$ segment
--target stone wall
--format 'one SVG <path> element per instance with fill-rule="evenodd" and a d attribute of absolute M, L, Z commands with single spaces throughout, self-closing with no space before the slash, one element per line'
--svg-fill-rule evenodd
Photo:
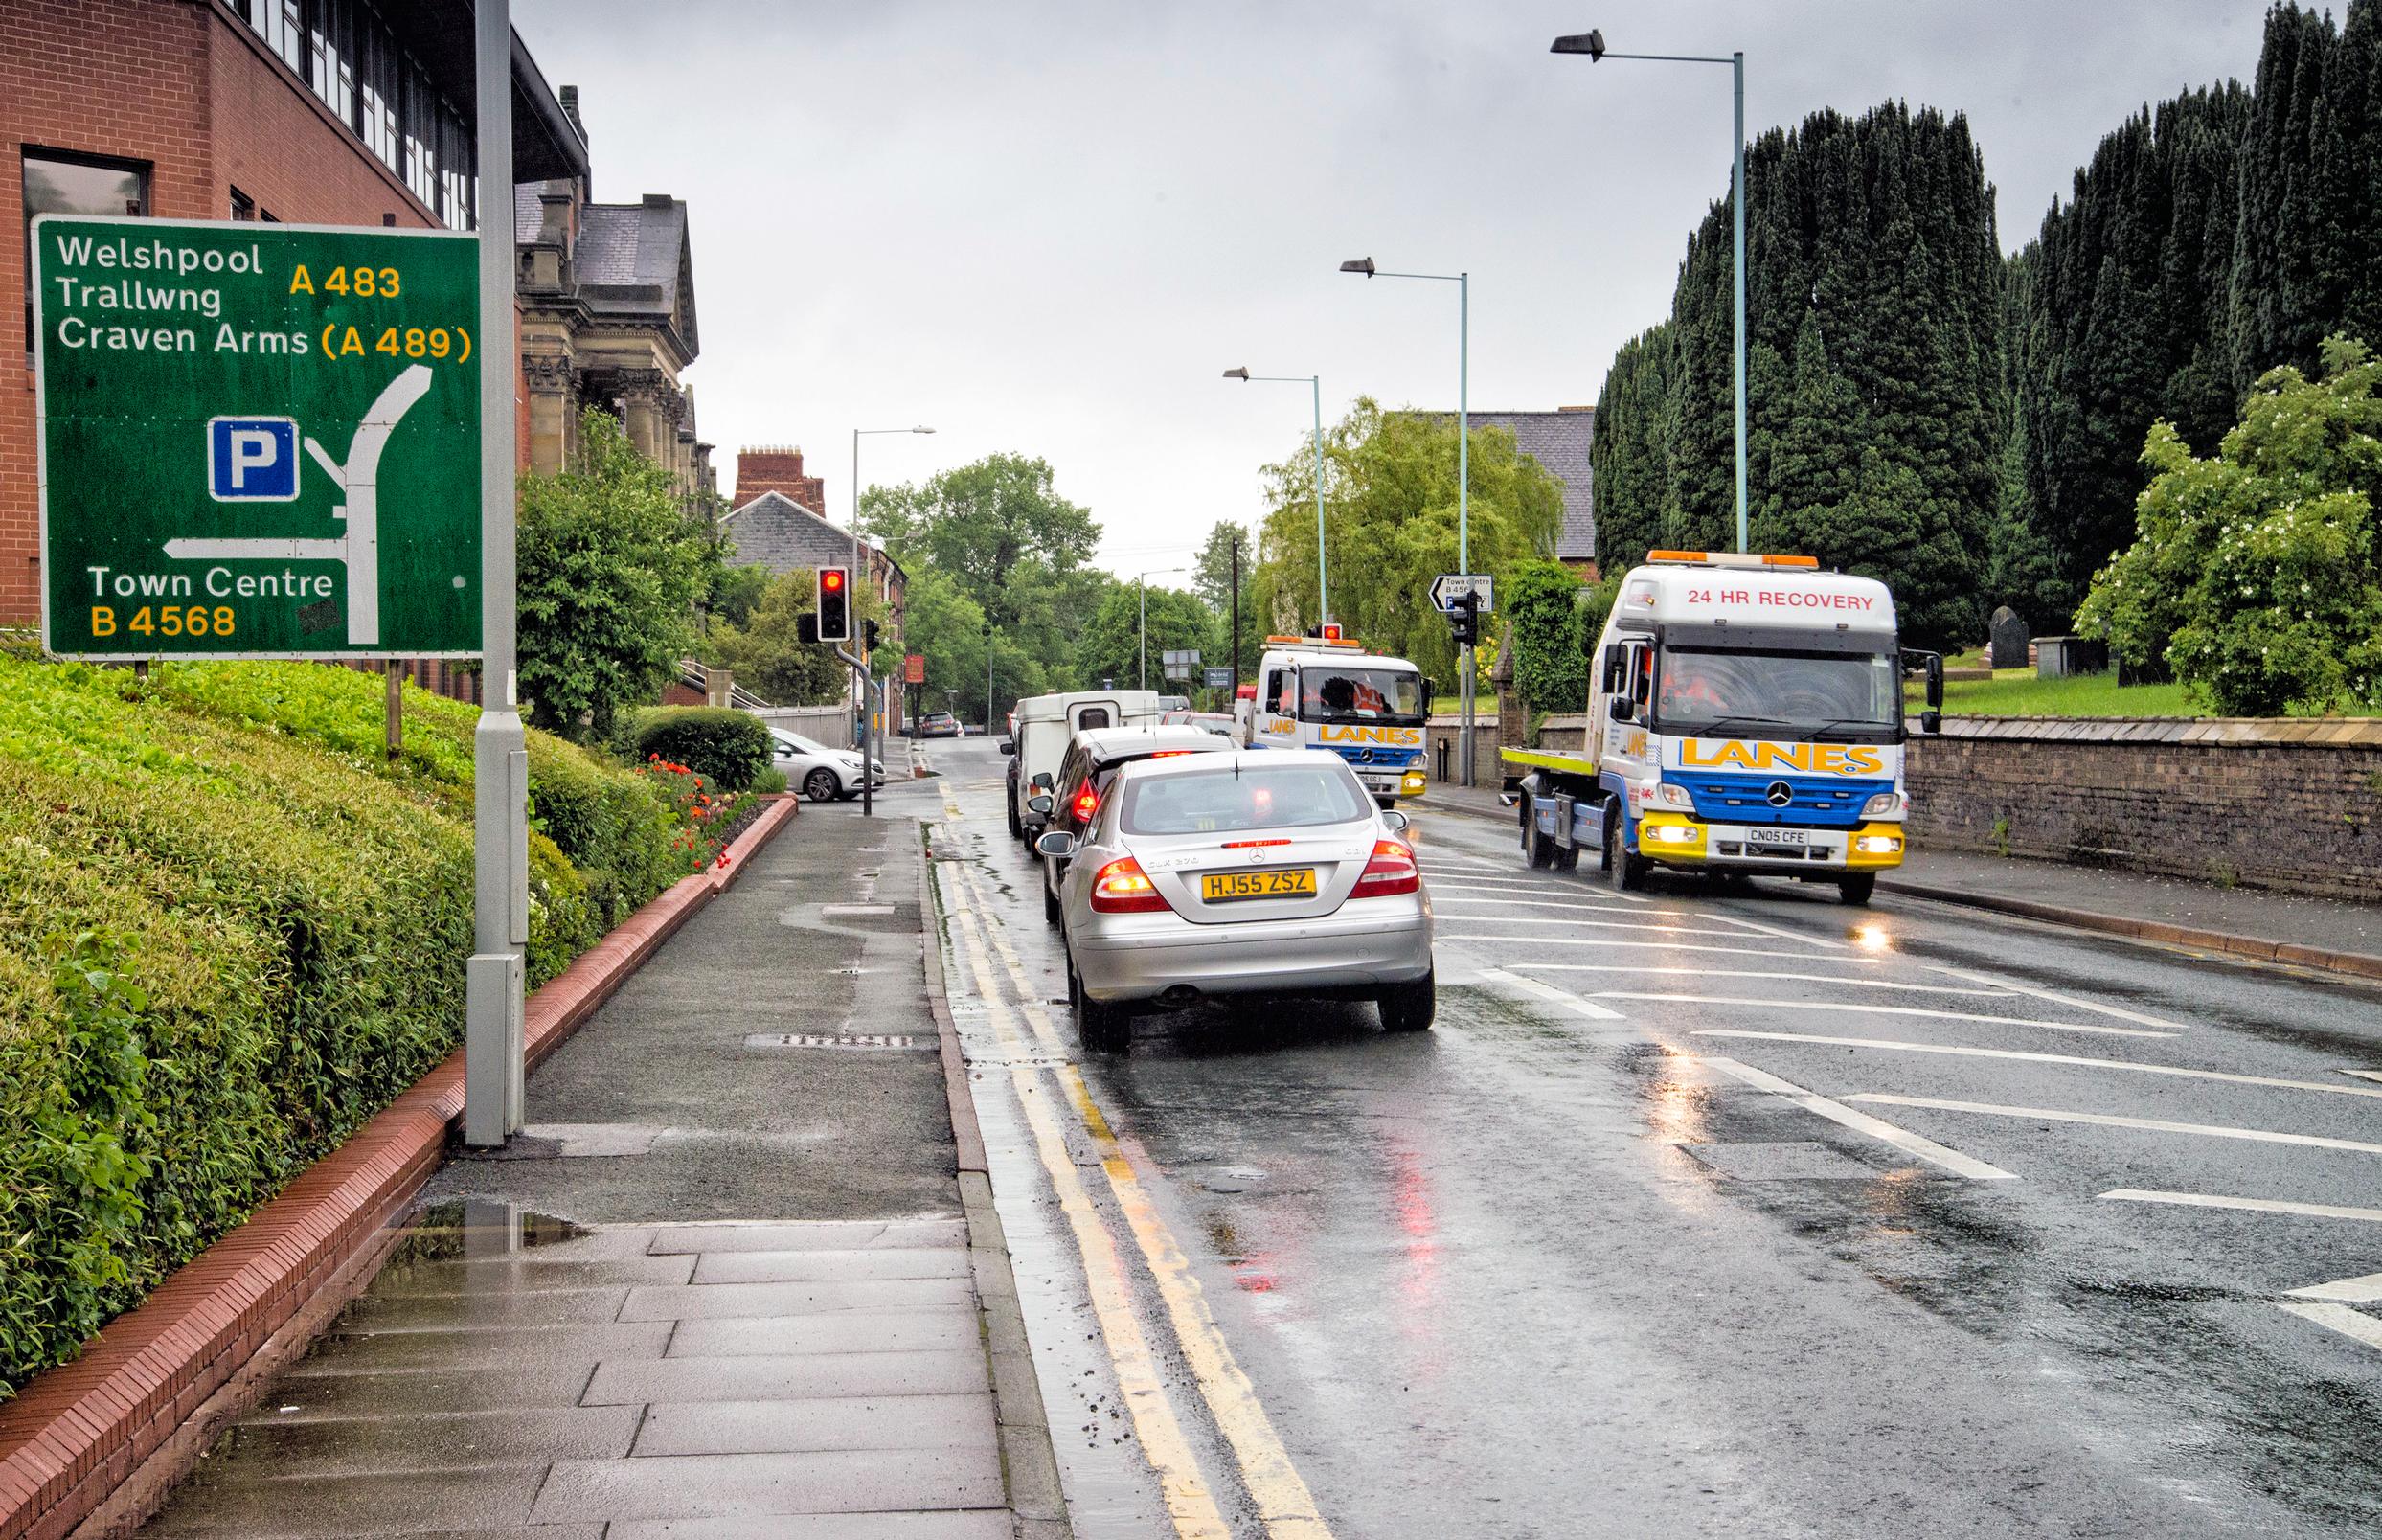
<path fill-rule="evenodd" d="M 1912 733 L 1907 771 L 1914 847 L 2020 853 L 2199 879 L 2382 901 L 2382 720 L 1947 718 L 1940 737 Z"/>
<path fill-rule="evenodd" d="M 1429 716 L 1425 736 L 1425 770 L 1431 781 L 1461 784 L 1461 716 L 1455 712 L 1441 710 Z M 1500 757 L 1500 715 L 1485 699 L 1476 701 L 1474 719 L 1474 785 L 1493 788 L 1499 785 L 1503 768 Z"/>

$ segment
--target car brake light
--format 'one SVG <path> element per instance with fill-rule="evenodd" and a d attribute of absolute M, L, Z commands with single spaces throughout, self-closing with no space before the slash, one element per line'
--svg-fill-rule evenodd
<path fill-rule="evenodd" d="M 1097 810 L 1099 803 L 1099 792 L 1097 787 L 1087 784 L 1079 790 L 1073 803 L 1071 810 L 1073 818 L 1079 824 L 1088 824 Z"/>
<path fill-rule="evenodd" d="M 1388 896 L 1418 893 L 1420 886 L 1418 872 L 1412 849 L 1398 841 L 1383 839 L 1378 841 L 1353 890 L 1352 896 Z"/>
<path fill-rule="evenodd" d="M 1179 757 L 1186 757 L 1194 751 L 1185 750 L 1172 750 L 1168 751 L 1156 751 L 1146 757 L 1151 759 Z"/>
<path fill-rule="evenodd" d="M 1106 863 L 1094 877 L 1089 905 L 1095 912 L 1111 914 L 1167 912 L 1170 907 L 1133 857 L 1127 856 Z"/>

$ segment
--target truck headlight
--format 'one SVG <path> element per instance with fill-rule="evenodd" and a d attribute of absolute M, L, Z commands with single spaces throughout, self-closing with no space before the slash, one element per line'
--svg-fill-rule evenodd
<path fill-rule="evenodd" d="M 1865 818 L 1890 816 L 1905 811 L 1903 795 L 1895 791 L 1888 791 L 1872 795 L 1864 804 L 1860 814 Z"/>
<path fill-rule="evenodd" d="M 1856 849 L 1862 853 L 1882 855 L 1896 853 L 1902 849 L 1903 841 L 1899 836 L 1872 834 L 1860 836 L 1855 842 Z"/>
<path fill-rule="evenodd" d="M 1692 844 L 1701 841 L 1702 830 L 1693 825 L 1666 824 L 1648 827 L 1642 831 L 1643 835 L 1650 835 L 1657 843 L 1675 845 Z"/>
<path fill-rule="evenodd" d="M 1665 806 L 1692 810 L 1695 804 L 1691 794 L 1685 786 L 1665 781 L 1659 783 L 1655 792 L 1655 800 Z"/>

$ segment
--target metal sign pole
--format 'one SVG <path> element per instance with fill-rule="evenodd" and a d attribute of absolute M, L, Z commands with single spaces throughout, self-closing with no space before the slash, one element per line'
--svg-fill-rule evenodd
<path fill-rule="evenodd" d="M 514 254 L 511 222 L 512 147 L 509 0 L 476 0 L 479 289 L 482 559 L 482 709 L 475 734 L 475 950 L 467 968 L 465 1142 L 475 1147 L 500 1146 L 524 1121 L 524 956 L 528 938 L 526 807 L 528 772 L 524 727 L 518 711 L 514 490 Z"/>

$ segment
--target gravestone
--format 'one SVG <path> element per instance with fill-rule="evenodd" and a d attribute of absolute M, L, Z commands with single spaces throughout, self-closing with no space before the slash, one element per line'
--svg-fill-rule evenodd
<path fill-rule="evenodd" d="M 1995 668 L 2023 668 L 2028 665 L 2030 637 L 2028 625 L 2012 609 L 2006 605 L 1996 609 L 1990 621 L 1989 667 Z"/>

